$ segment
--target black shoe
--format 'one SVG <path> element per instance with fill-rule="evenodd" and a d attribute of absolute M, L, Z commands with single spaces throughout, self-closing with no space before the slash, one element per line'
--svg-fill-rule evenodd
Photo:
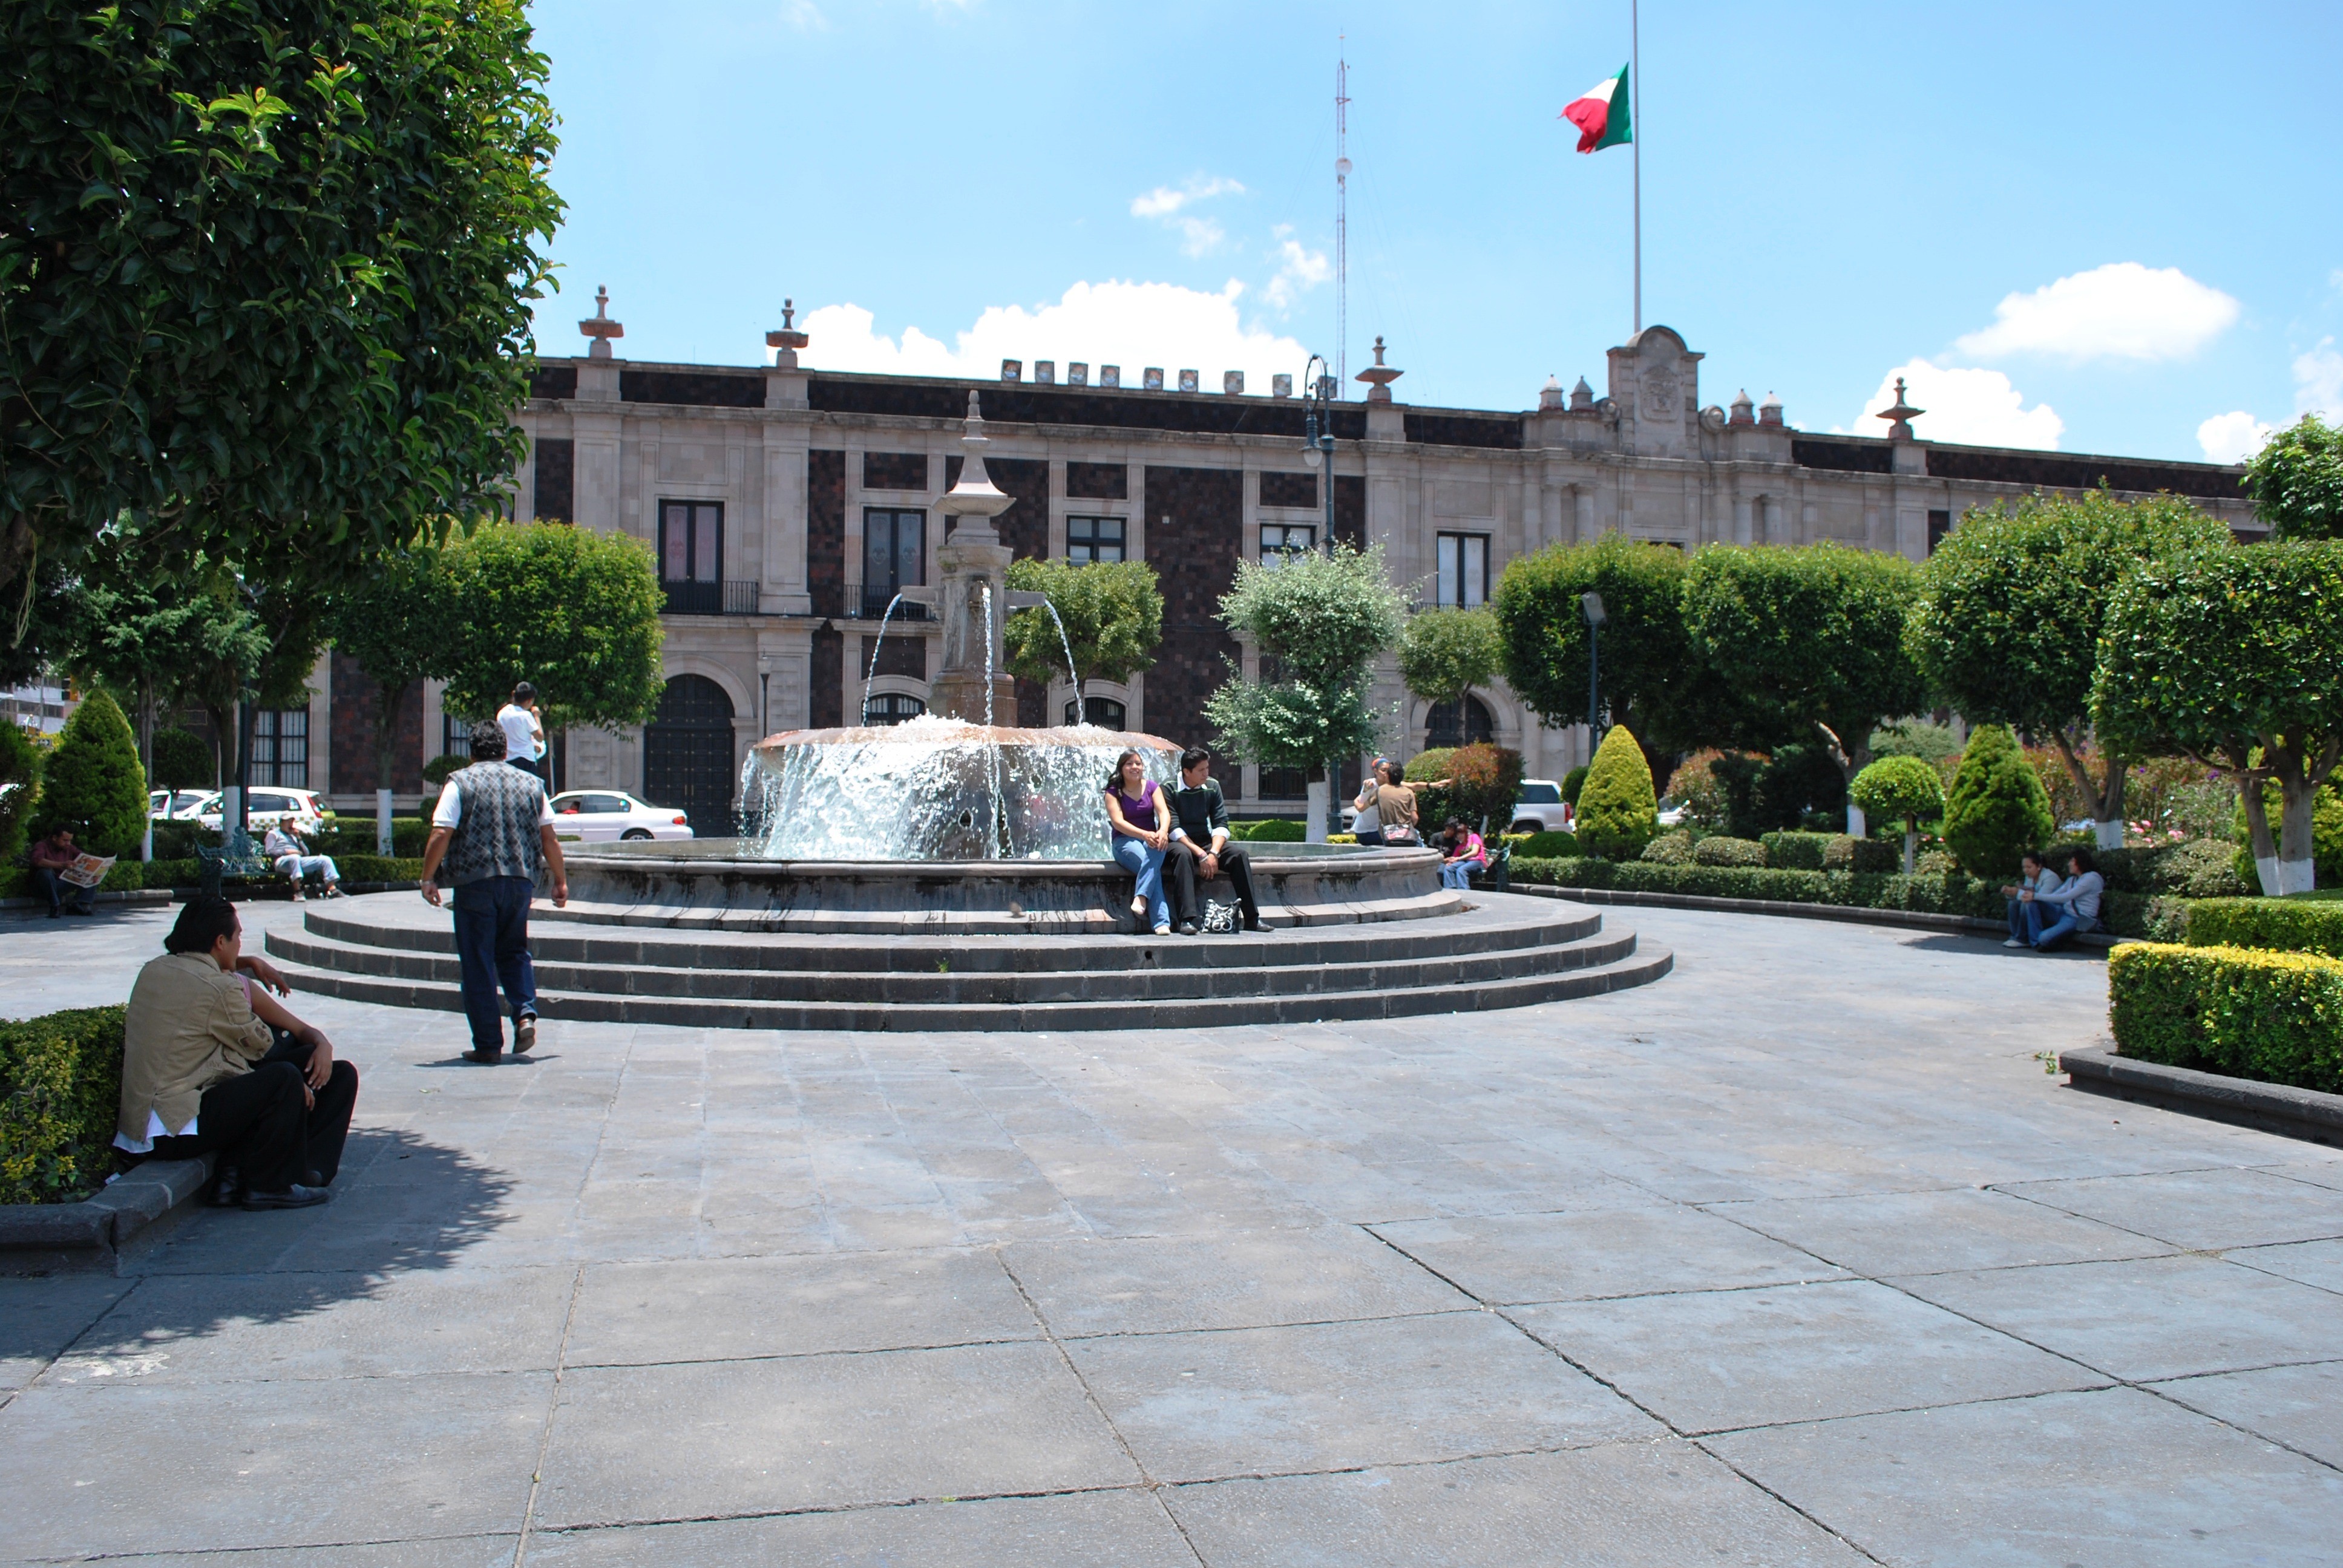
<path fill-rule="evenodd" d="M 476 1049 L 464 1053 L 465 1060 L 480 1064 L 495 1064 L 500 1060 L 502 1053 L 500 1049 L 479 1050 Z"/>
<path fill-rule="evenodd" d="M 518 1021 L 515 1028 L 512 1052 L 517 1056 L 529 1053 L 535 1047 L 538 1021 L 536 1015 L 523 1015 Z"/>
<path fill-rule="evenodd" d="M 209 1207 L 234 1207 L 240 1201 L 242 1181 L 239 1169 L 224 1165 L 217 1168 L 213 1184 L 204 1194 L 203 1202 Z"/>
<path fill-rule="evenodd" d="M 327 1202 L 332 1195 L 321 1188 L 296 1184 L 280 1192 L 248 1191 L 242 1198 L 241 1208 L 253 1211 L 305 1208 Z"/>
<path fill-rule="evenodd" d="M 1192 937 L 1199 934 L 1198 923 L 1193 920 L 1183 920 L 1179 925 L 1177 929 L 1180 935 L 1187 937 Z"/>
<path fill-rule="evenodd" d="M 1269 930 L 1257 914 L 1244 920 L 1242 929 L 1246 933 L 1266 934 Z"/>

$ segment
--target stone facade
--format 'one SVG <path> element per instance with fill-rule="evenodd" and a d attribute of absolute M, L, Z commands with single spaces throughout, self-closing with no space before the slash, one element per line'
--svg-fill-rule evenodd
<path fill-rule="evenodd" d="M 1439 599 L 1441 535 L 1485 561 L 1488 583 L 1518 554 L 1610 531 L 1688 548 L 1712 541 L 1796 544 L 1825 540 L 1921 558 L 1965 510 L 2045 487 L 2187 494 L 2247 536 L 2260 532 L 2234 467 L 1798 432 L 1775 403 L 1703 404 L 1699 356 L 1671 328 L 1654 326 L 1607 354 L 1606 395 L 1552 386 L 1524 412 L 1430 408 L 1393 401 L 1336 405 L 1332 467 L 1336 538 L 1383 545 L 1395 578 L 1423 603 Z M 533 440 L 518 482 L 518 512 L 655 539 L 661 501 L 716 502 L 723 508 L 725 613 L 669 616 L 666 672 L 706 676 L 731 702 L 737 759 L 762 732 L 846 722 L 860 710 L 872 626 L 860 590 L 864 518 L 872 508 L 923 514 L 928 574 L 945 535 L 936 501 L 955 480 L 970 381 L 773 368 L 651 365 L 585 357 L 545 362 L 517 419 Z M 1123 703 L 1129 727 L 1182 741 L 1206 737 L 1201 706 L 1232 658 L 1254 666 L 1213 615 L 1240 558 L 1262 549 L 1263 528 L 1323 528 L 1321 475 L 1302 464 L 1304 407 L 1292 398 L 980 381 L 994 481 L 1016 500 L 997 527 L 1018 556 L 1064 555 L 1068 516 L 1121 518 L 1128 557 L 1154 563 L 1167 595 L 1165 642 L 1154 668 L 1091 693 Z M 1557 776 L 1584 754 L 1581 727 L 1547 727 L 1502 688 L 1484 696 L 1499 742 L 1520 749 L 1532 776 Z M 899 619 L 889 630 L 872 689 L 926 700 L 934 623 Z M 571 782 L 642 789 L 643 735 L 570 737 Z M 1376 699 L 1403 713 L 1407 752 L 1423 745 L 1429 705 L 1407 696 L 1387 666 Z M 1071 695 L 1064 680 L 1018 690 L 1018 722 L 1059 719 Z M 347 772 L 342 679 L 332 681 L 336 787 Z M 1241 807 L 1262 799 L 1253 769 L 1229 772 L 1223 785 Z M 426 700 L 418 745 L 427 755 L 440 743 L 436 700 Z"/>

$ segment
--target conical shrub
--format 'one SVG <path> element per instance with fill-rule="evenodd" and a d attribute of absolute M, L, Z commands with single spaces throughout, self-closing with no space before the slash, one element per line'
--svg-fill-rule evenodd
<path fill-rule="evenodd" d="M 1657 832 L 1656 798 L 1651 771 L 1634 736 L 1624 725 L 1613 727 L 1604 739 L 1590 768 L 1577 803 L 1578 843 L 1585 852 L 1611 859 L 1635 859 Z"/>
<path fill-rule="evenodd" d="M 2015 876 L 2025 851 L 2047 845 L 2056 827 L 2047 794 L 2007 727 L 1981 726 L 1973 732 L 1959 766 L 1945 809 L 1942 829 L 1946 844 L 1965 870 L 1980 877 Z"/>
<path fill-rule="evenodd" d="M 43 837 L 61 825 L 74 829 L 80 849 L 101 855 L 118 855 L 136 850 L 143 839 L 148 809 L 147 785 L 138 759 L 135 737 L 117 704 L 101 690 L 87 696 L 65 725 L 43 770 L 43 784 L 32 831 Z"/>

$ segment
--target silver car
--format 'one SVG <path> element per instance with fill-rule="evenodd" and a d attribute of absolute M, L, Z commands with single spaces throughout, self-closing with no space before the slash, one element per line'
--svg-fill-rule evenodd
<path fill-rule="evenodd" d="M 557 839 L 563 842 L 639 841 L 655 839 L 689 839 L 694 836 L 683 811 L 651 806 L 625 792 L 608 790 L 569 790 L 551 798 Z"/>

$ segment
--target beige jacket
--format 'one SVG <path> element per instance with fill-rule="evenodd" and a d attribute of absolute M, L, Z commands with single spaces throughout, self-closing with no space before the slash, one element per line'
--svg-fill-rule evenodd
<path fill-rule="evenodd" d="M 246 1071 L 272 1048 L 271 1030 L 253 1012 L 241 981 L 220 969 L 208 954 L 190 953 L 156 958 L 141 969 L 127 1003 L 118 1131 L 130 1140 L 144 1142 L 152 1111 L 174 1136 L 196 1117 L 203 1091 Z"/>

